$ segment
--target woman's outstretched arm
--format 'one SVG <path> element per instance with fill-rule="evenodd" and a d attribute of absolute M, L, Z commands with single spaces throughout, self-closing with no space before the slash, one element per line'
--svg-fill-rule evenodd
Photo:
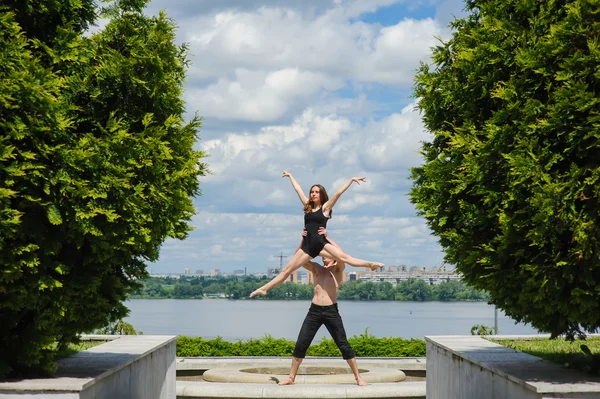
<path fill-rule="evenodd" d="M 337 191 L 323 206 L 323 212 L 325 213 L 330 211 L 343 193 L 351 186 L 354 181 L 358 184 L 362 182 L 366 182 L 366 177 L 354 177 L 347 182 L 341 187 Z"/>
<path fill-rule="evenodd" d="M 308 202 L 308 198 L 306 196 L 303 192 L 299 184 L 294 178 L 291 173 L 287 172 L 288 171 L 283 170 L 283 174 L 282 177 L 289 177 L 293 187 L 302 202 L 303 205 L 307 203 Z"/>

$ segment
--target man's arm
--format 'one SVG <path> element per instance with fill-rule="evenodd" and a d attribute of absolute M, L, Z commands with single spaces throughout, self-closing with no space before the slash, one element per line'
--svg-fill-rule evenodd
<path fill-rule="evenodd" d="M 319 264 L 311 261 L 309 261 L 303 265 L 304 268 L 314 274 L 315 274 L 315 266 L 319 266 Z"/>
<path fill-rule="evenodd" d="M 335 263 L 329 268 L 333 269 L 333 271 L 337 272 L 341 272 L 345 270 L 345 263 L 340 261 L 335 261 Z"/>

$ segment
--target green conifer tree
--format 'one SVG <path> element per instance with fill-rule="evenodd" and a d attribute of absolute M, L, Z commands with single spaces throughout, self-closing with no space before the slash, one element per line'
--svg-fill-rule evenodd
<path fill-rule="evenodd" d="M 425 126 L 432 134 L 432 140 L 423 144 L 424 165 L 413 170 L 412 199 L 445 250 L 445 261 L 455 265 L 469 284 L 490 293 L 494 303 L 512 317 L 553 335 L 581 336 L 600 328 L 600 158 L 598 154 L 600 131 L 600 0 L 474 0 L 467 3 L 468 16 L 452 24 L 455 31 L 451 39 L 433 49 L 431 66 L 423 64 L 416 76 L 415 93 Z"/>
<path fill-rule="evenodd" d="M 146 276 L 146 262 L 158 260 L 160 246 L 167 237 L 183 239 L 190 229 L 188 222 L 194 213 L 192 196 L 199 194 L 198 177 L 207 173 L 206 165 L 201 162 L 204 154 L 193 149 L 200 123 L 199 117 L 185 122 L 182 87 L 188 62 L 186 46 L 175 46 L 175 25 L 164 13 L 150 18 L 142 13 L 147 0 L 117 0 L 109 2 L 101 14 L 110 22 L 98 34 L 83 34 L 96 18 L 93 1 L 78 0 L 22 1 L 13 0 L 0 5 L 0 195 L 0 375 L 51 374 L 55 368 L 51 348 L 56 343 L 63 346 L 81 333 L 101 328 L 126 316 L 127 310 L 123 303 L 129 293 L 140 286 L 137 280 Z"/>

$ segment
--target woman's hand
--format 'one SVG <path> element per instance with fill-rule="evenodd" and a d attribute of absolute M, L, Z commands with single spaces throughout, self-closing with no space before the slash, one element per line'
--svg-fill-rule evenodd
<path fill-rule="evenodd" d="M 323 236 L 327 237 L 327 232 L 326 228 L 323 227 L 319 227 L 318 232 L 319 235 L 325 235 Z"/>
<path fill-rule="evenodd" d="M 366 182 L 366 177 L 354 177 L 351 179 L 353 183 L 354 182 L 355 182 L 360 185 L 360 182 Z"/>
<path fill-rule="evenodd" d="M 285 177 L 291 177 L 291 174 L 285 170 L 283 170 L 282 178 Z"/>
<path fill-rule="evenodd" d="M 307 235 L 307 230 L 305 229 L 303 229 L 302 234 L 301 232 L 302 237 L 306 237 Z"/>

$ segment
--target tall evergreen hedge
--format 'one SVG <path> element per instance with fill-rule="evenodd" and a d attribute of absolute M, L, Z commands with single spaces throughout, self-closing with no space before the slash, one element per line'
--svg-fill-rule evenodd
<path fill-rule="evenodd" d="M 451 39 L 432 50 L 432 65 L 422 65 L 416 76 L 415 93 L 425 126 L 433 137 L 421 147 L 425 164 L 413 169 L 411 198 L 445 250 L 445 261 L 455 265 L 472 286 L 490 292 L 493 302 L 510 316 L 554 335 L 565 334 L 572 337 L 595 331 L 600 325 L 600 155 L 600 0 L 476 0 L 467 2 L 468 16 L 451 24 L 455 31 Z"/>
<path fill-rule="evenodd" d="M 160 246 L 167 237 L 184 238 L 189 230 L 188 221 L 194 212 L 191 197 L 199 193 L 198 176 L 205 174 L 205 165 L 200 162 L 204 154 L 193 149 L 200 123 L 197 117 L 185 123 L 182 88 L 187 62 L 185 47 L 175 46 L 174 23 L 164 15 L 149 18 L 142 13 L 146 0 L 118 0 L 106 2 L 102 15 L 110 21 L 103 30 L 93 35 L 83 34 L 96 18 L 95 2 L 83 0 L 14 1 L 0 3 L 0 375 L 51 374 L 55 368 L 52 349 L 57 341 L 63 347 L 79 334 L 100 328 L 125 316 L 128 311 L 122 303 L 138 284 L 136 280 L 147 276 L 145 262 L 157 260 Z"/>

